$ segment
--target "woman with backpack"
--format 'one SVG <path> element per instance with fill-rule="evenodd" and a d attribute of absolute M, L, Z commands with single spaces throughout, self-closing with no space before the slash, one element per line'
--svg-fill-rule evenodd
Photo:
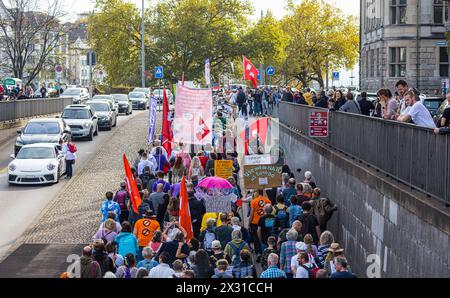
<path fill-rule="evenodd" d="M 77 148 L 72 142 L 70 136 L 68 140 L 65 144 L 61 139 L 60 144 L 62 147 L 62 149 L 61 153 L 63 153 L 65 157 L 66 169 L 66 179 L 71 179 L 73 176 L 73 165 L 75 164 Z"/>
<path fill-rule="evenodd" d="M 119 204 L 121 211 L 119 218 L 119 222 L 122 223 L 127 220 L 128 220 L 129 214 L 129 209 L 128 207 L 130 199 L 129 194 L 126 187 L 126 181 L 122 181 L 120 184 L 120 188 L 116 193 L 113 200 Z"/>
<path fill-rule="evenodd" d="M 118 253 L 123 256 L 125 256 L 128 254 L 132 254 L 136 257 L 139 253 L 138 239 L 132 234 L 132 228 L 130 223 L 129 222 L 125 222 L 123 223 L 122 224 L 122 230 L 120 234 L 116 236 L 115 241 L 117 244 L 118 249 Z"/>
<path fill-rule="evenodd" d="M 102 226 L 93 237 L 93 241 L 100 240 L 104 242 L 104 244 L 114 241 L 117 235 L 116 228 L 116 222 L 112 219 L 108 218 Z"/>
<path fill-rule="evenodd" d="M 235 278 L 256 278 L 257 276 L 256 270 L 254 266 L 253 266 L 251 254 L 249 250 L 243 249 L 240 253 L 240 262 L 238 265 L 234 266 L 232 270 L 234 279 Z"/>
<path fill-rule="evenodd" d="M 116 276 L 118 278 L 128 278 L 126 279 L 132 278 L 136 278 L 139 270 L 136 265 L 136 260 L 134 255 L 132 254 L 127 254 L 124 260 L 124 264 L 117 269 Z"/>

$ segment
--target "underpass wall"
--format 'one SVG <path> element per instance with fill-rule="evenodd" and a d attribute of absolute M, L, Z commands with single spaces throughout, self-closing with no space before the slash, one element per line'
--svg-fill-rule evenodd
<path fill-rule="evenodd" d="M 305 136 L 280 124 L 280 143 L 285 151 L 286 161 L 294 173 L 299 167 L 303 173 L 308 170 L 313 173 L 315 181 L 322 191 L 322 196 L 328 197 L 337 204 L 339 209 L 328 224 L 328 228 L 344 248 L 353 271 L 360 277 L 377 277 L 379 271 L 379 277 L 417 277 L 450 277 L 450 211 L 444 205 L 400 183 L 368 166 L 318 142 L 312 141 Z"/>

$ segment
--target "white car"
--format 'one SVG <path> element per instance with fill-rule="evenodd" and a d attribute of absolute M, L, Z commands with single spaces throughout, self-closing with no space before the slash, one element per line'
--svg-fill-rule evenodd
<path fill-rule="evenodd" d="M 10 162 L 8 166 L 8 181 L 10 185 L 15 184 L 32 185 L 41 184 L 58 183 L 61 176 L 66 171 L 64 157 L 60 152 L 57 144 L 43 143 L 27 145 L 22 147 L 16 157 L 12 154 L 13 161 Z"/>

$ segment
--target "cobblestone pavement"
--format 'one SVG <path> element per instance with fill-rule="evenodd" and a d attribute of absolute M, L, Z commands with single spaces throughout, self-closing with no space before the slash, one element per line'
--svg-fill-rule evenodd
<path fill-rule="evenodd" d="M 148 122 L 148 113 L 143 113 L 133 118 L 121 128 L 116 131 L 109 141 L 104 144 L 92 158 L 48 205 L 24 236 L 24 243 L 53 243 L 70 244 L 89 243 L 101 222 L 100 208 L 107 191 L 117 191 L 120 181 L 124 179 L 123 161 L 122 156 L 125 151 L 130 162 L 136 157 L 137 151 L 141 148 L 148 148 L 147 140 Z M 158 113 L 156 133 L 161 130 L 161 113 Z"/>

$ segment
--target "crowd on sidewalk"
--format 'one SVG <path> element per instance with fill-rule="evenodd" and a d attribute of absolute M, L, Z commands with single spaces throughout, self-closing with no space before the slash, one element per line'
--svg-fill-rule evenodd
<path fill-rule="evenodd" d="M 219 159 L 231 159 L 237 163 L 237 154 L 224 154 L 202 151 L 195 154 L 186 152 L 182 143 L 169 157 L 160 143 L 156 142 L 154 147 L 149 153 L 141 149 L 131 167 L 142 201 L 136 213 L 132 207 L 126 181 L 121 182 L 118 191 L 106 193 L 105 200 L 100 207 L 102 222 L 92 239 L 92 243 L 83 249 L 79 262 L 81 278 L 255 278 L 354 278 L 343 249 L 327 228 L 327 223 L 337 208 L 329 198 L 323 198 L 311 172 L 304 172 L 304 178 L 297 181 L 287 165 L 283 166 L 282 182 L 278 188 L 256 190 L 243 193 L 239 183 L 239 167 L 235 171 L 235 175 L 227 179 L 233 187 L 230 191 L 236 194 L 237 200 L 233 202 L 230 213 L 207 213 L 204 200 L 197 198 L 198 185 L 204 178 L 214 176 L 214 160 Z M 179 222 L 180 206 L 181 180 L 184 175 L 187 179 L 186 188 L 194 238 L 187 239 L 188 233 Z M 73 277 L 72 273 L 64 272 L 61 277 Z"/>

